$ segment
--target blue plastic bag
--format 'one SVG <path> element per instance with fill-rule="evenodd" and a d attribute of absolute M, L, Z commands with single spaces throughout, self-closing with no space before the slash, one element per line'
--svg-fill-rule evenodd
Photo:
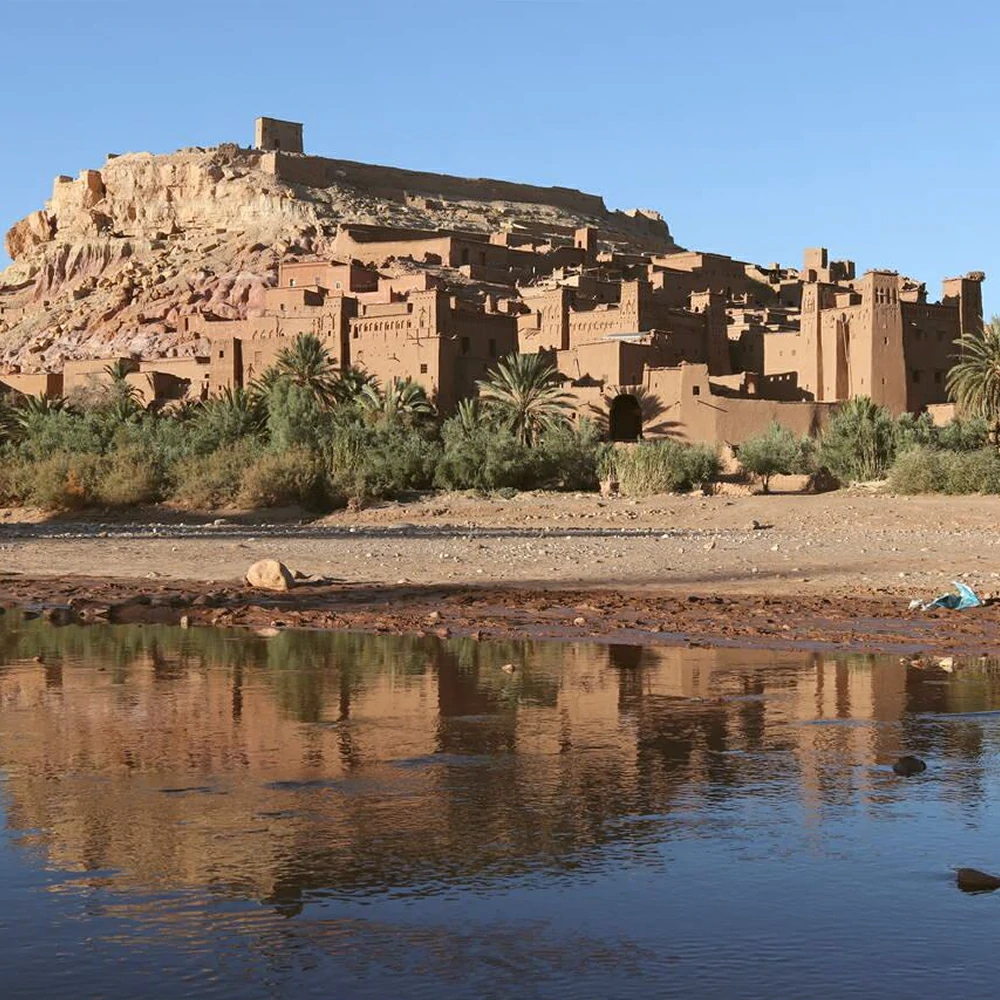
<path fill-rule="evenodd" d="M 953 610 L 963 610 L 982 606 L 983 602 L 973 590 L 967 585 L 958 581 L 953 581 L 953 585 L 959 593 L 946 593 L 921 607 L 924 611 L 936 608 L 943 608 Z"/>

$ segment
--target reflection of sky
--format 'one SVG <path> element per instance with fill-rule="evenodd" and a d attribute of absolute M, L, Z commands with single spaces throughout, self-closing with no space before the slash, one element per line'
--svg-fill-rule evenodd
<path fill-rule="evenodd" d="M 999 691 L 992 664 L 973 664 L 948 674 L 907 670 L 896 660 L 730 650 L 632 650 L 579 644 L 488 644 L 309 633 L 252 641 L 212 630 L 50 629 L 30 624 L 0 635 L 0 747 L 5 833 L 0 842 L 0 938 L 14 996 L 313 996 L 527 996 L 868 995 L 902 996 L 988 995 L 993 898 L 958 894 L 949 869 L 962 865 L 1000 869 L 995 841 Z M 931 768 L 919 779 L 899 780 L 887 766 L 903 751 L 925 755 Z"/>

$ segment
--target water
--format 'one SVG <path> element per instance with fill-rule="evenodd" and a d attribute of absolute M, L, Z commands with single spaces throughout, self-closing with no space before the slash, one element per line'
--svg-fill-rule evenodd
<path fill-rule="evenodd" d="M 952 674 L 906 668 L 894 658 L 730 650 L 634 648 L 577 643 L 497 643 L 301 632 L 266 638 L 214 629 L 55 628 L 9 615 L 0 620 L 0 977 L 3 998 L 203 997 L 610 998 L 993 997 L 996 941 L 1000 926 L 1000 895 L 959 893 L 951 869 L 965 865 L 999 871 L 1000 667 L 991 662 L 960 664 Z M 924 776 L 901 780 L 889 766 L 902 753 L 919 753 L 930 765 Z"/>

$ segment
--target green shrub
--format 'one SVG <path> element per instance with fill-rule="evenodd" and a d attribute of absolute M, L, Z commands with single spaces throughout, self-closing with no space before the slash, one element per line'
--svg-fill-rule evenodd
<path fill-rule="evenodd" d="M 822 437 L 819 461 L 839 479 L 846 481 L 866 481 L 884 478 L 896 456 L 896 425 L 889 411 L 875 404 L 868 397 L 856 397 L 841 406 L 831 419 Z"/>
<path fill-rule="evenodd" d="M 544 432 L 537 448 L 540 453 L 539 472 L 541 478 L 537 487 L 560 490 L 582 491 L 597 490 L 599 483 L 598 469 L 611 446 L 602 441 L 599 429 L 590 420 L 584 420 L 578 425 L 556 426 Z"/>
<path fill-rule="evenodd" d="M 253 440 L 243 440 L 231 446 L 221 448 L 209 454 L 192 456 L 177 463 L 173 470 L 173 485 L 170 498 L 184 506 L 196 509 L 208 510 L 218 507 L 230 507 L 235 505 L 242 482 L 244 470 L 255 462 L 263 452 L 262 444 Z"/>
<path fill-rule="evenodd" d="M 742 471 L 760 479 L 763 492 L 768 493 L 771 477 L 776 474 L 803 473 L 809 471 L 812 443 L 809 438 L 798 438 L 789 430 L 773 421 L 764 433 L 747 439 L 739 445 L 737 455 Z"/>
<path fill-rule="evenodd" d="M 910 448 L 899 455 L 890 471 L 889 480 L 891 489 L 901 494 L 914 494 L 938 492 L 944 491 L 947 478 L 944 453 L 936 449 L 916 446 Z"/>
<path fill-rule="evenodd" d="M 989 430 L 986 421 L 980 417 L 970 417 L 962 418 L 956 417 L 943 426 L 937 429 L 936 442 L 939 447 L 951 451 L 973 451 L 985 447 L 988 441 Z"/>
<path fill-rule="evenodd" d="M 923 447 L 910 449 L 899 456 L 890 473 L 890 487 L 899 493 L 912 494 L 924 493 L 971 494 L 1000 494 L 1000 455 L 992 448 L 951 452 L 940 449 Z"/>
<path fill-rule="evenodd" d="M 407 491 L 428 489 L 433 483 L 434 475 L 441 453 L 441 446 L 427 430 L 398 423 L 373 424 L 333 422 L 324 443 L 323 453 L 331 496 L 343 498 L 355 497 L 361 499 L 392 497 Z"/>
<path fill-rule="evenodd" d="M 617 479 L 621 493 L 636 496 L 689 490 L 697 484 L 706 484 L 717 479 L 720 471 L 720 462 L 716 451 L 708 446 L 687 444 L 669 440 L 627 446 L 617 445 L 603 464 L 603 471 Z"/>
<path fill-rule="evenodd" d="M 163 489 L 162 473 L 154 457 L 134 445 L 116 450 L 102 460 L 99 467 L 98 477 L 94 489 L 94 498 L 101 503 L 112 506 L 125 506 L 148 503 L 160 499 Z"/>
<path fill-rule="evenodd" d="M 253 508 L 277 507 L 298 504 L 308 507 L 319 508 L 323 506 L 325 497 L 323 470 L 319 458 L 313 453 L 304 449 L 293 449 L 281 452 L 270 451 L 261 455 L 243 469 L 235 501 L 242 507 Z"/>
<path fill-rule="evenodd" d="M 35 461 L 15 460 L 4 464 L 3 491 L 7 502 L 35 506 L 54 512 L 78 510 L 96 502 L 103 463 L 99 456 L 58 452 L 46 458 Z"/>

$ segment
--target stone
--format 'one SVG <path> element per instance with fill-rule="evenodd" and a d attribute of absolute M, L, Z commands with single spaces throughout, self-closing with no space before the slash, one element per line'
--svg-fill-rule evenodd
<path fill-rule="evenodd" d="M 289 591 L 295 584 L 295 579 L 289 568 L 279 561 L 274 559 L 264 559 L 252 564 L 245 575 L 245 581 L 252 588 L 280 592 Z"/>
<path fill-rule="evenodd" d="M 972 868 L 959 868 L 956 873 L 956 880 L 958 888 L 967 892 L 974 892 L 993 891 L 1000 888 L 1000 877 L 995 876 Z"/>
<path fill-rule="evenodd" d="M 502 665 L 500 669 L 504 672 L 508 674 L 513 674 L 516 670 L 516 666 L 512 663 L 507 663 Z"/>
<path fill-rule="evenodd" d="M 921 773 L 927 769 L 927 765 L 923 760 L 911 755 L 905 755 L 897 760 L 892 766 L 893 771 L 898 775 L 903 776 L 912 776 L 916 774 Z"/>
<path fill-rule="evenodd" d="M 581 616 L 578 616 L 572 621 L 575 626 L 581 627 L 586 625 L 586 619 Z"/>

